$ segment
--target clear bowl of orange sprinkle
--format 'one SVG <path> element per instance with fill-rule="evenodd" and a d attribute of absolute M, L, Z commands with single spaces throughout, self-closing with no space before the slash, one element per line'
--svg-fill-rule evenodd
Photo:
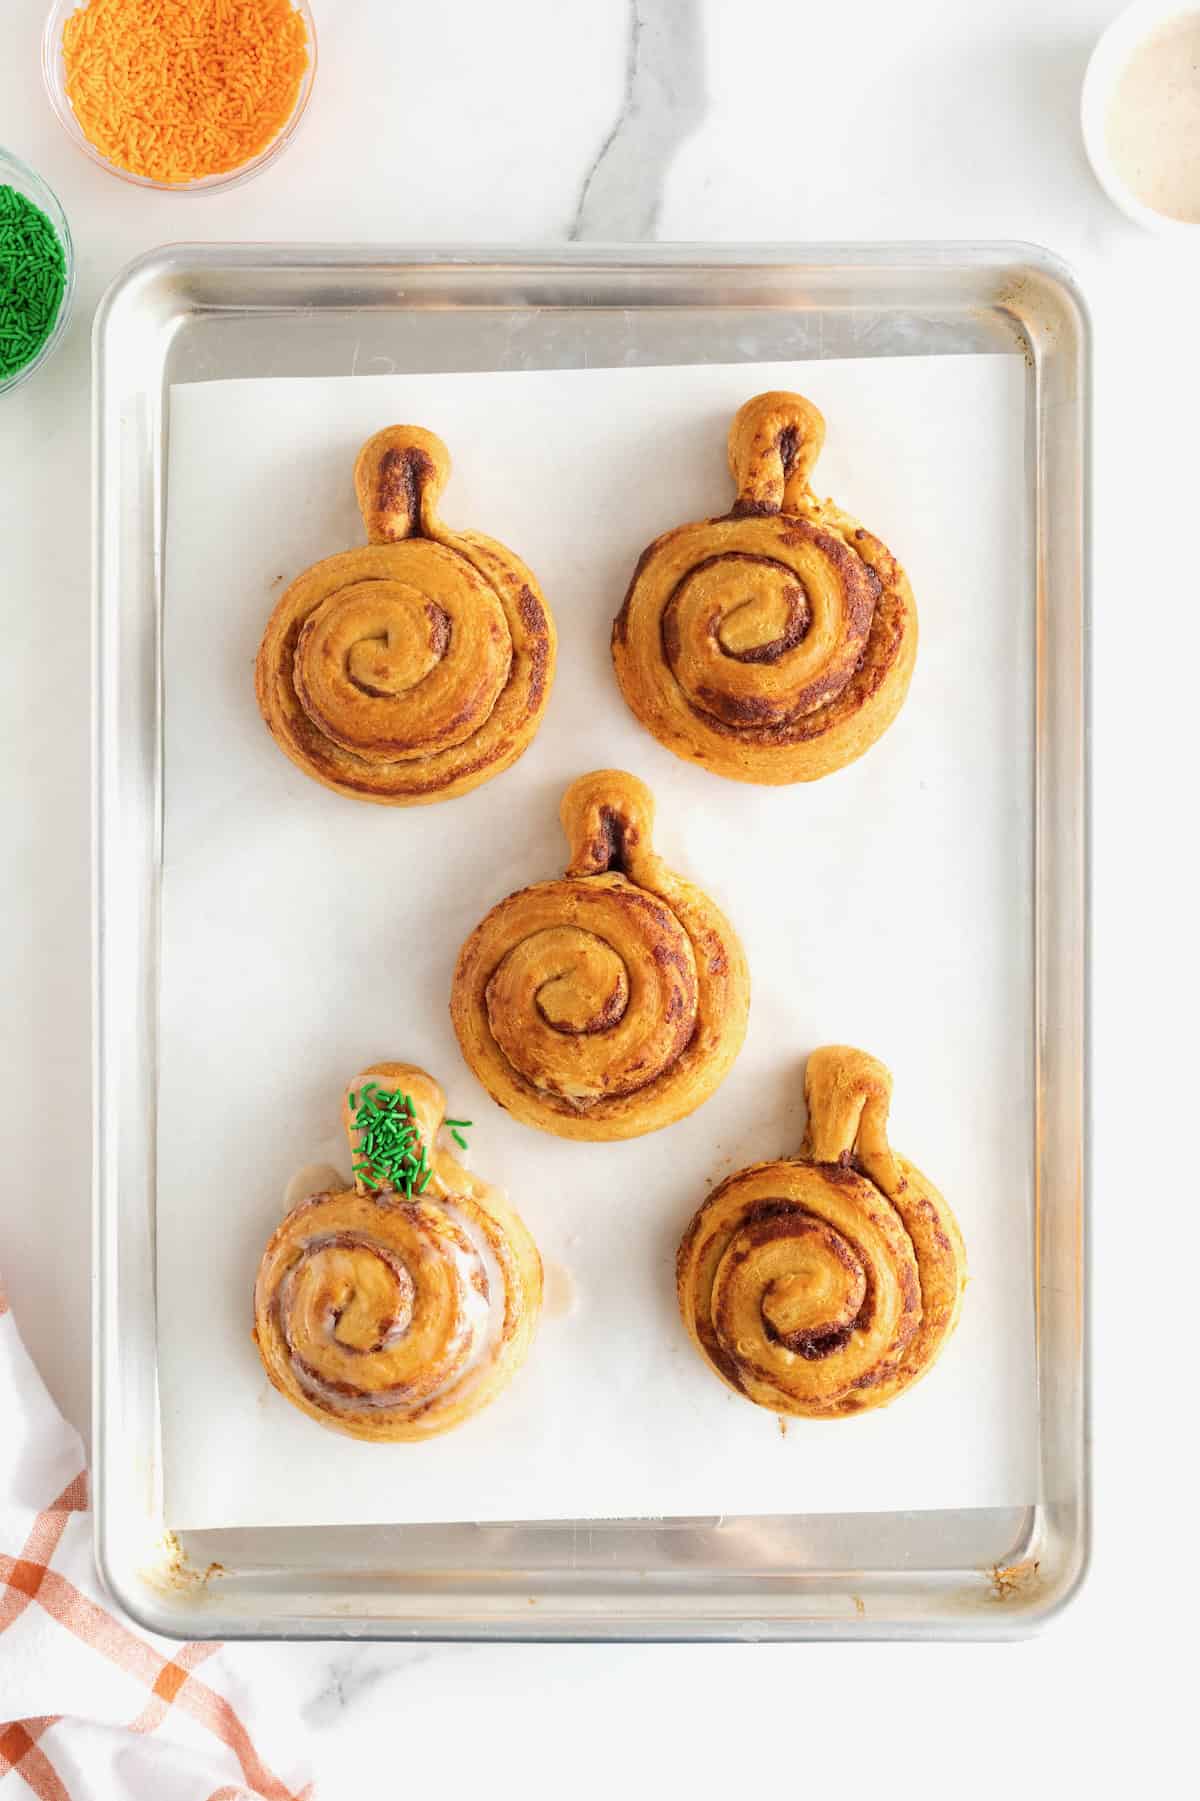
<path fill-rule="evenodd" d="M 54 0 L 43 35 L 42 62 L 48 94 L 57 117 L 76 144 L 102 167 L 137 185 L 186 193 L 204 193 L 245 181 L 269 166 L 292 140 L 304 114 L 316 74 L 316 31 L 306 0 L 64 0 Z"/>

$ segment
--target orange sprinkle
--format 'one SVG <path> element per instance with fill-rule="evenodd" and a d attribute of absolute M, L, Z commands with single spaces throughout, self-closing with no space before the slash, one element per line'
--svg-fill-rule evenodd
<path fill-rule="evenodd" d="M 64 23 L 63 44 L 67 95 L 82 131 L 97 150 L 121 169 L 164 183 L 179 184 L 235 170 L 261 153 L 285 126 L 294 109 L 309 58 L 306 23 L 288 0 L 89 0 Z"/>

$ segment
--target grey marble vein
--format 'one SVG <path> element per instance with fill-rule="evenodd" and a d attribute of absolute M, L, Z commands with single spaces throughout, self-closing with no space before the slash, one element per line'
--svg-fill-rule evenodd
<path fill-rule="evenodd" d="M 320 1728 L 334 1725 L 376 1685 L 401 1669 L 409 1670 L 427 1661 L 439 1647 L 430 1646 L 392 1647 L 380 1656 L 363 1647 L 330 1657 L 320 1687 L 298 1708 L 299 1716 L 308 1726 Z"/>
<path fill-rule="evenodd" d="M 706 108 L 704 49 L 700 0 L 629 0 L 630 19 L 624 93 L 618 116 L 585 177 L 569 235 L 571 240 L 631 241 L 655 236 L 666 176 L 676 152 L 702 121 Z"/>

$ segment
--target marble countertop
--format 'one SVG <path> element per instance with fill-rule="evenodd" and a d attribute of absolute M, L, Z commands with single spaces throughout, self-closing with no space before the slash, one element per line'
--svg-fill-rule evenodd
<path fill-rule="evenodd" d="M 1196 1005 L 1195 900 L 1184 860 L 1194 829 L 1193 673 L 1200 655 L 1200 610 L 1187 546 L 1194 501 L 1200 248 L 1144 238 L 1111 208 L 1089 175 L 1077 130 L 1081 72 L 1113 0 L 850 0 L 820 8 L 806 0 L 468 0 L 436 8 L 394 0 L 315 0 L 322 62 L 309 120 L 282 162 L 248 186 L 200 199 L 147 192 L 116 181 L 79 156 L 50 115 L 37 69 L 45 0 L 7 0 L 0 72 L 0 141 L 38 168 L 61 196 L 77 238 L 80 280 L 69 337 L 49 368 L 0 405 L 0 605 L 3 628 L 0 794 L 8 853 L 0 870 L 0 1094 L 6 1179 L 0 1192 L 0 1263 L 31 1350 L 70 1417 L 86 1425 L 88 1386 L 89 980 L 89 319 L 100 293 L 125 261 L 154 244 L 178 238 L 469 241 L 1021 238 L 1045 243 L 1076 266 L 1097 326 L 1094 680 L 1096 1528 L 1094 1571 L 1079 1600 L 1040 1638 L 1022 1646 L 782 1648 L 255 1647 L 248 1654 L 292 1686 L 298 1719 L 313 1731 L 321 1795 L 511 1783 L 529 1795 L 682 1785 L 705 1794 L 777 1782 L 867 1785 L 888 1767 L 921 1774 L 926 1794 L 969 1777 L 974 1793 L 1078 1787 L 1100 1772 L 1148 1786 L 1175 1773 L 1187 1594 L 1179 1373 L 1189 1366 L 1194 1315 L 1174 1285 L 1197 1260 L 1194 1172 L 1178 1157 L 1193 1099 L 1186 1037 Z M 30 1127 L 53 1097 L 57 1153 Z"/>

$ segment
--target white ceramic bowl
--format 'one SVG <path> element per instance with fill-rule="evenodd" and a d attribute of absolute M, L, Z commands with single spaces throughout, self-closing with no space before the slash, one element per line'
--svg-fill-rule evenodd
<path fill-rule="evenodd" d="M 1200 18 L 1200 7 L 1185 0 L 1134 0 L 1112 22 L 1098 42 L 1089 61 L 1083 85 L 1081 103 L 1081 126 L 1086 153 L 1098 181 L 1113 203 L 1129 218 L 1147 230 L 1165 236 L 1193 236 L 1200 242 L 1200 224 L 1176 218 L 1155 211 L 1138 198 L 1115 168 L 1107 149 L 1107 116 L 1115 86 L 1133 51 L 1163 24 L 1193 16 Z"/>
<path fill-rule="evenodd" d="M 127 170 L 103 155 L 83 132 L 67 95 L 62 42 L 64 24 L 86 0 L 52 0 L 43 34 L 42 67 L 46 89 L 53 110 L 69 137 L 92 161 L 127 182 L 165 192 L 184 194 L 204 194 L 244 183 L 274 163 L 294 137 L 305 112 L 316 76 L 317 44 L 315 25 L 307 0 L 290 0 L 295 10 L 301 15 L 307 31 L 309 59 L 292 113 L 280 130 L 261 152 L 234 169 L 183 183 L 165 183 Z"/>

